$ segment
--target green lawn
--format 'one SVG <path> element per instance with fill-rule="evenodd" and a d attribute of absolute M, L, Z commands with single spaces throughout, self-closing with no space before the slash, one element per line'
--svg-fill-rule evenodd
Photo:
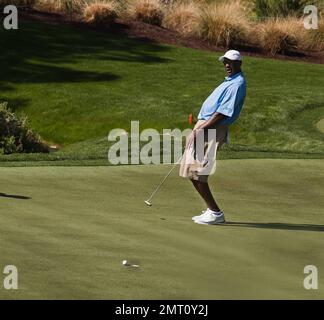
<path fill-rule="evenodd" d="M 323 244 L 324 218 L 323 214 L 324 198 L 324 165 L 322 160 L 278 160 L 233 160 L 219 161 L 216 175 L 211 177 L 211 182 L 221 206 L 226 214 L 227 224 L 222 226 L 206 226 L 193 224 L 190 217 L 205 208 L 188 182 L 174 174 L 154 200 L 154 207 L 146 207 L 143 202 L 170 166 L 1 168 L 1 178 L 0 185 L 1 196 L 0 207 L 0 267 L 10 264 L 17 266 L 19 274 L 19 291 L 7 291 L 0 286 L 0 299 L 63 299 L 67 298 L 114 299 L 226 299 L 324 299 L 322 272 L 324 268 Z M 304 267 L 311 264 L 317 266 L 319 273 L 319 289 L 308 291 L 303 288 Z M 126 268 L 121 265 L 124 259 L 140 265 L 139 269 Z M 20 199 L 16 196 L 24 196 L 28 199 Z"/>
<path fill-rule="evenodd" d="M 1 54 L 0 59 L 0 100 L 9 101 L 10 106 L 19 113 L 28 115 L 32 125 L 46 140 L 62 144 L 68 147 L 56 156 L 61 159 L 69 158 L 101 158 L 108 146 L 97 148 L 106 138 L 110 130 L 117 127 L 128 129 L 131 120 L 140 120 L 141 128 L 186 128 L 188 113 L 197 114 L 204 99 L 222 80 L 224 72 L 214 53 L 141 41 L 85 29 L 31 22 L 21 22 L 19 31 L 0 31 Z M 320 65 L 245 57 L 244 70 L 248 83 L 248 95 L 242 117 L 232 128 L 232 151 L 313 153 L 324 154 L 324 133 L 317 128 L 316 123 L 324 117 L 324 66 Z"/>
<path fill-rule="evenodd" d="M 188 113 L 197 114 L 203 101 L 224 76 L 223 66 L 216 59 L 219 54 L 142 41 L 86 29 L 20 21 L 20 30 L 14 31 L 0 30 L 0 101 L 7 101 L 16 112 L 28 115 L 32 126 L 46 140 L 64 146 L 60 151 L 48 154 L 26 154 L 0 155 L 0 269 L 9 264 L 17 265 L 19 273 L 19 291 L 7 291 L 0 286 L 0 299 L 293 299 L 324 299 L 321 271 L 324 267 L 323 247 L 324 217 L 324 129 L 324 66 L 320 65 L 245 57 L 244 68 L 248 83 L 248 94 L 244 110 L 238 122 L 231 128 L 231 144 L 223 148 L 219 155 L 218 167 L 216 175 L 211 177 L 211 184 L 219 203 L 226 213 L 227 224 L 220 226 L 205 226 L 194 224 L 190 219 L 205 207 L 189 182 L 173 174 L 153 202 L 153 207 L 144 206 L 144 201 L 168 170 L 169 166 L 107 166 L 108 132 L 117 126 L 128 130 L 131 120 L 140 120 L 141 129 L 187 128 Z M 303 286 L 305 265 L 316 265 L 319 271 L 319 290 L 307 291 Z M 123 259 L 141 265 L 138 269 L 122 267 Z"/>
<path fill-rule="evenodd" d="M 319 130 L 323 133 L 324 133 L 324 118 L 320 120 L 316 125 Z"/>

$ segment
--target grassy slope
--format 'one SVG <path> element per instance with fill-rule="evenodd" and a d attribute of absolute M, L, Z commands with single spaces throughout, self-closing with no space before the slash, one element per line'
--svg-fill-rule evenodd
<path fill-rule="evenodd" d="M 319 130 L 323 133 L 324 133 L 324 118 L 320 120 L 316 125 Z"/>
<path fill-rule="evenodd" d="M 192 113 L 197 114 L 202 102 L 215 86 L 222 81 L 224 74 L 222 66 L 217 62 L 214 53 L 144 42 L 92 31 L 35 23 L 21 23 L 19 31 L 11 32 L 0 30 L 1 55 L 0 60 L 0 99 L 9 101 L 11 106 L 19 112 L 28 115 L 34 128 L 47 140 L 68 145 L 80 141 L 83 148 L 93 150 L 107 135 L 110 129 L 118 127 L 128 128 L 131 120 L 140 120 L 142 128 L 153 127 L 158 129 L 179 127 L 184 129 L 187 125 L 187 114 Z M 299 152 L 304 153 L 314 152 L 323 154 L 324 148 L 323 134 L 313 125 L 324 117 L 324 66 L 318 65 L 251 58 L 246 57 L 244 66 L 249 88 L 244 112 L 240 120 L 232 129 L 232 150 Z M 101 157 L 108 147 L 104 145 L 85 157 Z M 79 144 L 72 148 L 76 157 L 82 150 Z M 64 153 L 59 155 L 64 159 Z"/>
<path fill-rule="evenodd" d="M 57 167 L 43 168 L 1 168 L 0 191 L 7 194 L 26 196 L 32 198 L 25 200 L 1 196 L 0 207 L 1 222 L 0 229 L 0 266 L 15 264 L 19 271 L 19 290 L 15 292 L 0 288 L 0 298 L 110 298 L 147 299 L 162 298 L 219 298 L 324 299 L 323 278 L 319 277 L 319 290 L 306 291 L 303 287 L 303 270 L 306 265 L 313 264 L 320 270 L 324 269 L 323 246 L 324 218 L 322 213 L 324 194 L 324 163 L 320 160 L 230 160 L 218 162 L 217 176 L 210 178 L 221 205 L 227 215 L 227 226 L 199 226 L 191 222 L 191 216 L 204 207 L 187 181 L 173 175 L 154 201 L 154 207 L 148 208 L 142 202 L 169 167 L 163 166 L 150 166 L 78 168 Z M 122 259 L 141 264 L 141 268 L 136 270 L 122 267 Z"/>

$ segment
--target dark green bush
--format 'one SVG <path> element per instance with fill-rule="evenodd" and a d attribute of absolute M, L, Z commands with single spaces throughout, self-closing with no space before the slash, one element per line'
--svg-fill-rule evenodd
<path fill-rule="evenodd" d="M 286 17 L 291 15 L 300 16 L 303 14 L 303 10 L 306 5 L 311 3 L 307 0 L 252 0 L 253 2 L 254 10 L 258 18 L 275 17 Z"/>
<path fill-rule="evenodd" d="M 0 103 L 0 154 L 23 153 L 48 152 L 49 150 L 48 146 L 42 141 L 39 135 L 35 133 L 30 129 L 26 118 L 20 118 L 7 107 L 7 103 Z"/>

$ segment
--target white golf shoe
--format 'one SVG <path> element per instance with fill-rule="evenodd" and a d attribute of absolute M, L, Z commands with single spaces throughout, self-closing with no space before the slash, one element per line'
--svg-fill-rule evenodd
<path fill-rule="evenodd" d="M 225 223 L 225 217 L 223 212 L 215 212 L 209 209 L 208 209 L 201 215 L 197 217 L 199 218 L 194 219 L 194 222 L 200 224 L 211 224 L 209 225 L 220 224 Z"/>
<path fill-rule="evenodd" d="M 202 214 L 198 215 L 192 217 L 193 222 L 194 221 L 198 219 L 203 217 L 206 213 L 207 211 L 208 213 L 209 209 L 208 207 L 207 210 L 202 211 Z"/>

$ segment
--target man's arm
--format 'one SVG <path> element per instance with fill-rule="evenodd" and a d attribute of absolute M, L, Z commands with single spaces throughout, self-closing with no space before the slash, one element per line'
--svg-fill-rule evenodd
<path fill-rule="evenodd" d="M 213 116 L 201 125 L 192 131 L 192 132 L 187 141 L 187 147 L 191 146 L 193 143 L 199 130 L 202 130 L 211 128 L 227 116 L 217 112 L 215 112 Z"/>
<path fill-rule="evenodd" d="M 226 116 L 220 113 L 216 112 L 215 112 L 213 116 L 201 125 L 194 130 L 204 129 L 208 129 L 213 127 L 222 120 L 226 117 Z"/>

